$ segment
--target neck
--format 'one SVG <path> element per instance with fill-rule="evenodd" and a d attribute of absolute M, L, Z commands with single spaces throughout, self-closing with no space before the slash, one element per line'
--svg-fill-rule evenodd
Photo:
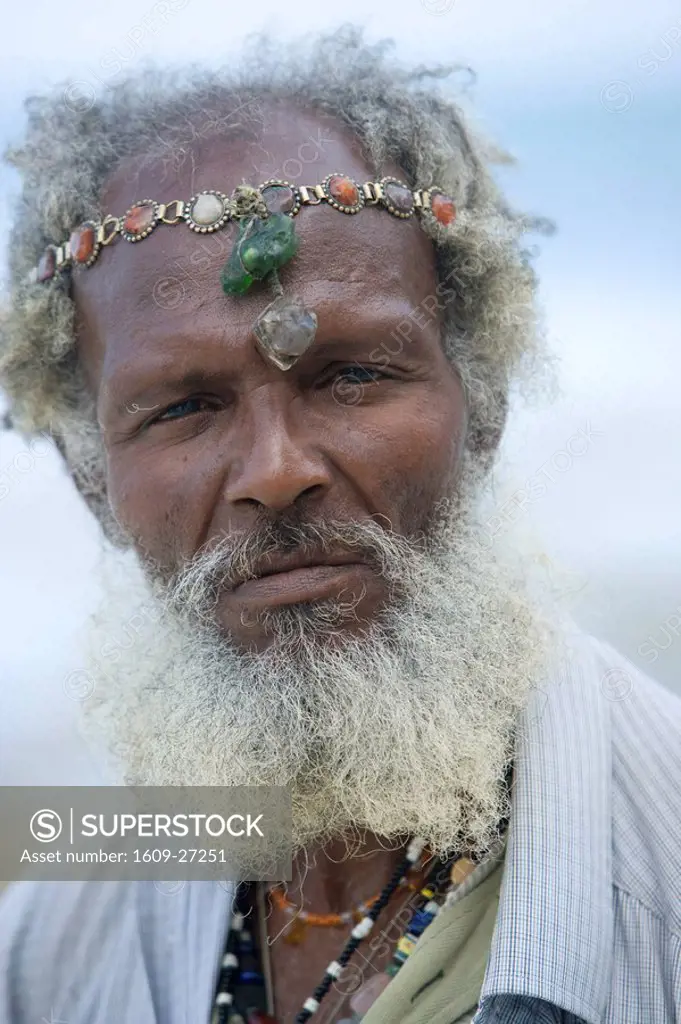
<path fill-rule="evenodd" d="M 323 845 L 307 848 L 294 857 L 292 868 L 292 880 L 287 887 L 287 897 L 300 908 L 317 913 L 342 913 L 353 909 L 357 904 L 369 900 L 383 888 L 406 853 L 406 844 L 388 841 L 370 832 L 364 832 L 351 840 L 335 839 Z"/>

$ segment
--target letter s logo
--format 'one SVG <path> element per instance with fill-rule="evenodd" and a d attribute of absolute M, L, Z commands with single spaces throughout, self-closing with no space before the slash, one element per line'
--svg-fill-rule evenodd
<path fill-rule="evenodd" d="M 30 822 L 30 830 L 34 838 L 41 842 L 50 842 L 55 840 L 61 834 L 62 828 L 62 822 L 60 817 L 55 811 L 48 809 L 42 809 L 33 815 Z"/>

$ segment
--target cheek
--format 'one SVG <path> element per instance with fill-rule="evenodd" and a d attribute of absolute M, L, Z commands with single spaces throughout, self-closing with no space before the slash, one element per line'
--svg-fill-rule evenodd
<path fill-rule="evenodd" d="M 431 401 L 416 410 L 411 419 L 404 421 L 398 435 L 394 439 L 396 462 L 393 487 L 396 498 L 411 524 L 419 528 L 425 524 L 434 503 L 448 493 L 456 476 L 465 439 L 465 418 L 459 409 L 446 402 Z"/>
<path fill-rule="evenodd" d="M 387 516 L 396 530 L 408 533 L 425 526 L 434 503 L 449 492 L 457 474 L 466 437 L 467 415 L 461 386 L 457 383 L 425 388 L 394 405 L 389 404 L 379 413 L 377 408 L 367 410 L 364 416 L 358 411 L 346 421 L 339 463 L 365 496 L 369 507 Z"/>
<path fill-rule="evenodd" d="M 210 451 L 200 450 L 195 446 L 193 451 L 172 447 L 162 450 L 115 453 L 108 459 L 108 476 L 109 500 L 115 516 L 139 546 L 162 565 L 175 565 L 179 558 L 192 554 L 201 543 L 203 529 L 211 510 L 217 472 L 210 472 L 215 459 L 210 457 Z"/>

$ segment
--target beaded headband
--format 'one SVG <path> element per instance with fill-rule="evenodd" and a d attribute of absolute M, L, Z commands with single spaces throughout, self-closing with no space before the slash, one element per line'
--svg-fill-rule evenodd
<path fill-rule="evenodd" d="M 29 274 L 28 282 L 42 284 L 55 279 L 58 273 L 71 267 L 90 268 L 103 248 L 115 241 L 119 235 L 132 244 L 149 236 L 159 223 L 175 225 L 184 221 L 192 231 L 202 234 L 215 232 L 234 220 L 239 221 L 238 235 L 221 275 L 222 288 L 227 295 L 244 295 L 255 281 L 267 280 L 276 297 L 259 316 L 253 329 L 261 353 L 281 370 L 288 370 L 313 343 L 317 327 L 317 315 L 305 307 L 298 295 L 285 296 L 276 272 L 298 252 L 299 240 L 292 220 L 303 206 L 325 202 L 343 214 L 356 214 L 366 205 L 381 205 L 395 217 L 406 219 L 417 213 L 433 217 L 443 227 L 453 222 L 457 212 L 452 198 L 439 188 L 413 190 L 393 176 L 362 184 L 336 171 L 315 186 L 295 186 L 284 180 L 270 179 L 257 188 L 247 185 L 237 186 L 229 197 L 218 190 L 204 190 L 185 200 L 160 203 L 148 198 L 137 202 L 121 217 L 106 215 L 99 223 L 89 219 L 77 227 L 63 244 L 47 246 L 37 266 Z"/>

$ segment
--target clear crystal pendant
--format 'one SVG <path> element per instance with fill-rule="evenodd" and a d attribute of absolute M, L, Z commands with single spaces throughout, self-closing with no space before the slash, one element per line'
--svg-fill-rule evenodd
<path fill-rule="evenodd" d="M 253 328 L 261 354 L 281 370 L 289 370 L 314 342 L 318 322 L 316 313 L 306 308 L 299 296 L 280 294 L 270 303 L 259 317 Z"/>

